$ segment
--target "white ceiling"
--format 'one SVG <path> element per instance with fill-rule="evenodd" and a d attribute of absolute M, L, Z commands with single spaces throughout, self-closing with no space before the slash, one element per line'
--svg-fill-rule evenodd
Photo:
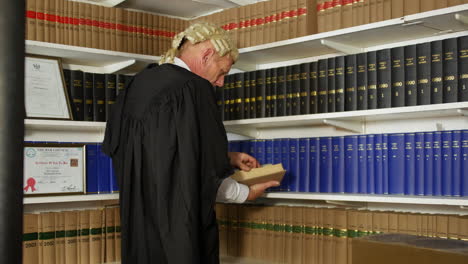
<path fill-rule="evenodd" d="M 227 8 L 237 6 L 237 5 L 227 0 L 127 0 L 117 6 L 119 7 L 147 11 L 149 12 L 185 18 L 192 18 L 222 10 L 223 8 Z"/>

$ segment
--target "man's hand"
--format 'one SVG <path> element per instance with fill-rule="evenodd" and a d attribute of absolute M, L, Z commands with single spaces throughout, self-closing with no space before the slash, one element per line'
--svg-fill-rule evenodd
<path fill-rule="evenodd" d="M 260 165 L 258 161 L 253 157 L 245 153 L 237 152 L 229 152 L 228 155 L 230 159 L 230 164 L 234 167 L 236 167 L 244 171 L 249 171 L 253 168 L 257 168 L 261 166 Z"/>
<path fill-rule="evenodd" d="M 275 186 L 279 186 L 279 182 L 275 181 L 270 181 L 268 182 L 260 183 L 252 185 L 249 188 L 249 196 L 248 194 L 247 200 L 252 201 L 263 195 L 263 194 L 267 188 L 273 187 Z"/>

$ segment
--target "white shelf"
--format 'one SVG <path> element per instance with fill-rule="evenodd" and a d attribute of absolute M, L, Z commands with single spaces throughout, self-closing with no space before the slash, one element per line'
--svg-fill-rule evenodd
<path fill-rule="evenodd" d="M 25 119 L 24 122 L 26 130 L 57 130 L 62 131 L 60 130 L 75 131 L 104 131 L 106 126 L 106 122 L 99 122 L 77 121 L 55 120 L 31 119 Z"/>
<path fill-rule="evenodd" d="M 349 53 L 353 53 L 357 50 L 365 51 L 369 48 L 389 44 L 430 37 L 437 35 L 442 36 L 446 34 L 468 30 L 468 26 L 455 18 L 455 14 L 468 15 L 468 4 L 464 4 L 403 17 L 364 25 L 327 32 L 291 39 L 244 48 L 239 50 L 241 54 L 239 62 L 234 67 L 244 70 L 256 70 L 258 65 L 302 59 L 302 58 L 315 57 L 338 52 L 326 45 L 322 44 L 322 40 L 342 44 L 342 46 L 352 47 L 347 51 L 339 50 L 340 52 Z"/>
<path fill-rule="evenodd" d="M 96 122 L 76 121 L 54 120 L 30 119 L 24 119 L 25 129 L 25 141 L 50 141 L 57 142 L 55 141 L 68 142 L 102 142 L 104 135 L 106 126 L 106 122 Z"/>
<path fill-rule="evenodd" d="M 454 116 L 464 116 L 468 107 L 468 102 L 453 103 L 426 105 L 403 107 L 378 109 L 316 114 L 275 117 L 225 121 L 224 123 L 225 127 L 228 132 L 254 137 L 257 137 L 257 129 L 267 128 L 292 127 L 326 125 L 336 126 L 354 131 L 360 133 L 366 133 L 364 123 L 371 121 L 414 119 L 443 117 Z M 362 127 L 361 131 L 357 131 L 359 127 Z"/>
<path fill-rule="evenodd" d="M 379 203 L 388 203 L 403 204 L 436 205 L 459 206 L 468 206 L 468 197 L 439 197 L 417 196 L 406 196 L 384 195 L 344 194 L 332 194 L 310 193 L 265 193 L 264 198 L 298 200 L 318 200 L 336 202 L 356 202 Z"/>
<path fill-rule="evenodd" d="M 85 71 L 99 73 L 113 73 L 118 71 L 129 72 L 136 72 L 142 69 L 149 63 L 157 62 L 161 57 L 154 56 L 121 52 L 82 47 L 43 42 L 38 41 L 26 40 L 26 53 L 36 55 L 40 55 L 56 57 L 60 57 L 65 67 L 75 70 L 78 69 Z"/>
<path fill-rule="evenodd" d="M 88 195 L 72 195 L 52 196 L 48 196 L 28 197 L 24 197 L 23 204 L 39 204 L 62 203 L 80 202 L 91 201 L 98 201 L 119 200 L 119 194 L 90 194 Z"/>

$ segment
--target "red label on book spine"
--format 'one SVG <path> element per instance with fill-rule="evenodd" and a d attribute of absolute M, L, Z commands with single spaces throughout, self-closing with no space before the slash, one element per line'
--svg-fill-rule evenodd
<path fill-rule="evenodd" d="M 31 18 L 36 19 L 36 12 L 34 11 L 28 11 L 30 10 L 26 11 L 26 16 L 27 18 Z"/>

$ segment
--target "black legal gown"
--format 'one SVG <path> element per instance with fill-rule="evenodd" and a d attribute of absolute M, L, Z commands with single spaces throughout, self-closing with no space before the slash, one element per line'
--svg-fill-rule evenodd
<path fill-rule="evenodd" d="M 213 86 L 206 80 L 181 67 L 170 64 L 157 65 L 152 64 L 135 76 L 124 92 L 118 98 L 107 124 L 103 149 L 112 159 L 120 190 L 122 250 L 122 263 L 145 263 L 170 264 L 199 263 L 207 264 L 219 262 L 219 248 L 218 231 L 214 209 L 217 190 L 223 179 L 232 173 L 232 168 L 229 164 L 226 133 L 218 114 Z"/>

